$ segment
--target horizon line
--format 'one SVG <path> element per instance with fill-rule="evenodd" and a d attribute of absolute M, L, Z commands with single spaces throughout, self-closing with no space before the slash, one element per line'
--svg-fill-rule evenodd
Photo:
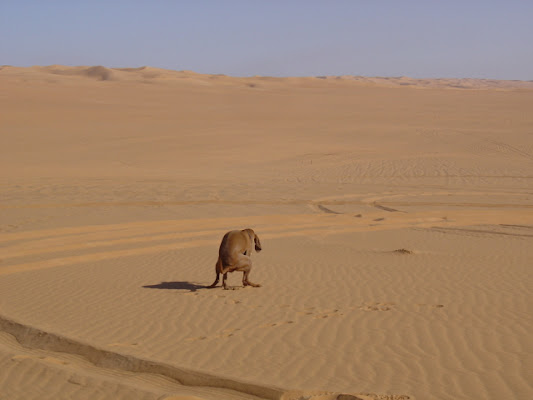
<path fill-rule="evenodd" d="M 114 66 L 113 67 L 100 64 L 88 65 L 57 64 L 41 65 L 37 64 L 28 66 L 24 65 L 1 64 L 0 70 L 6 67 L 21 68 L 28 68 L 39 67 L 43 68 L 50 67 L 58 67 L 77 68 L 82 67 L 89 68 L 100 67 L 113 70 L 122 70 L 126 69 L 135 70 L 140 70 L 144 68 L 151 68 L 175 72 L 183 72 L 192 73 L 200 75 L 223 76 L 234 78 L 273 78 L 277 79 L 292 78 L 315 78 L 319 79 L 349 77 L 373 78 L 390 79 L 400 79 L 405 78 L 415 80 L 444 80 L 448 79 L 465 80 L 492 81 L 532 82 L 533 79 L 517 79 L 483 78 L 463 76 L 463 77 L 452 76 L 428 77 L 415 77 L 407 75 L 368 75 L 344 73 L 345 74 L 328 74 L 306 75 L 260 75 L 256 74 L 244 75 L 236 75 L 225 73 L 203 72 L 199 72 L 189 69 L 176 69 L 166 68 L 149 65 L 143 65 L 138 67 Z"/>

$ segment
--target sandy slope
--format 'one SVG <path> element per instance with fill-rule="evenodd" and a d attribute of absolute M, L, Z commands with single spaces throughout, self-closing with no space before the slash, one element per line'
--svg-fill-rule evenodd
<path fill-rule="evenodd" d="M 350 393 L 364 399 L 527 399 L 533 396 L 532 373 L 531 267 L 533 258 L 533 93 L 531 82 L 342 77 L 302 78 L 234 78 L 148 68 L 123 69 L 51 66 L 26 68 L 2 67 L 0 76 L 0 398 L 90 398 L 197 399 L 280 398 L 349 399 L 332 393 Z M 264 251 L 255 255 L 251 279 L 264 287 L 240 289 L 240 275 L 228 277 L 235 290 L 205 289 L 213 280 L 218 244 L 226 230 L 253 227 L 262 240 Z"/>

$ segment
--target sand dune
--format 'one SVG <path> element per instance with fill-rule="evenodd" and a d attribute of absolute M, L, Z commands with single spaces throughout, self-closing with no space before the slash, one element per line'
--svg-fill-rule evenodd
<path fill-rule="evenodd" d="M 58 65 L 52 65 L 43 67 L 37 66 L 28 68 L 14 67 L 6 65 L 0 67 L 0 73 L 6 76 L 24 76 L 28 78 L 46 80 L 48 75 L 57 75 L 86 78 L 105 81 L 123 81 L 151 83 L 160 82 L 167 84 L 171 82 L 182 83 L 186 81 L 191 81 L 197 84 L 241 86 L 252 88 L 264 88 L 284 86 L 291 86 L 318 87 L 338 85 L 349 86 L 405 87 L 418 88 L 476 89 L 480 90 L 487 89 L 511 90 L 522 89 L 533 89 L 533 81 L 478 79 L 467 78 L 459 79 L 442 78 L 438 79 L 430 79 L 402 77 L 367 77 L 350 75 L 334 76 L 296 77 L 281 78 L 256 76 L 244 78 L 238 78 L 220 74 L 199 74 L 189 70 L 177 71 L 145 66 L 134 68 L 110 68 L 102 66 L 78 66 L 74 67 Z"/>
<path fill-rule="evenodd" d="M 533 396 L 531 376 L 531 261 L 533 257 L 533 137 L 533 93 L 531 82 L 476 80 L 344 77 L 243 78 L 150 68 L 68 67 L 58 65 L 26 68 L 3 66 L 0 74 L 0 264 L 0 399 L 280 399 L 285 400 L 528 399 Z M 218 246 L 225 231 L 252 226 L 262 240 L 263 252 L 252 254 L 251 280 L 262 284 L 262 288 L 242 288 L 240 273 L 228 276 L 233 290 L 205 289 L 214 279 Z"/>

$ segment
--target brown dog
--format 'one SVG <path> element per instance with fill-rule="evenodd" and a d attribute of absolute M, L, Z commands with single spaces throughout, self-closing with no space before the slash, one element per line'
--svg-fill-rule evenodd
<path fill-rule="evenodd" d="M 239 271 L 243 271 L 243 286 L 261 287 L 260 285 L 250 282 L 248 278 L 252 265 L 252 261 L 250 257 L 252 250 L 252 245 L 254 245 L 256 252 L 262 251 L 261 244 L 259 238 L 252 229 L 230 231 L 226 233 L 223 238 L 219 250 L 219 256 L 215 267 L 216 273 L 216 279 L 213 284 L 208 287 L 213 288 L 219 283 L 219 275 L 223 273 L 223 288 L 227 289 L 226 281 L 228 272 Z"/>

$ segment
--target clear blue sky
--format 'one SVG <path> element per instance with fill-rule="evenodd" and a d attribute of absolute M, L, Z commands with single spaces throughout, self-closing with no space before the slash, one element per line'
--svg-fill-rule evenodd
<path fill-rule="evenodd" d="M 147 65 L 162 68 L 239 76 L 260 75 L 289 76 L 342 75 L 434 77 L 466 77 L 533 80 L 533 0 L 440 0 L 322 0 L 191 0 L 187 1 L 143 0 L 0 0 L 0 64 L 22 66 L 60 64 L 69 65 L 102 65 L 110 67 L 134 67 Z"/>

